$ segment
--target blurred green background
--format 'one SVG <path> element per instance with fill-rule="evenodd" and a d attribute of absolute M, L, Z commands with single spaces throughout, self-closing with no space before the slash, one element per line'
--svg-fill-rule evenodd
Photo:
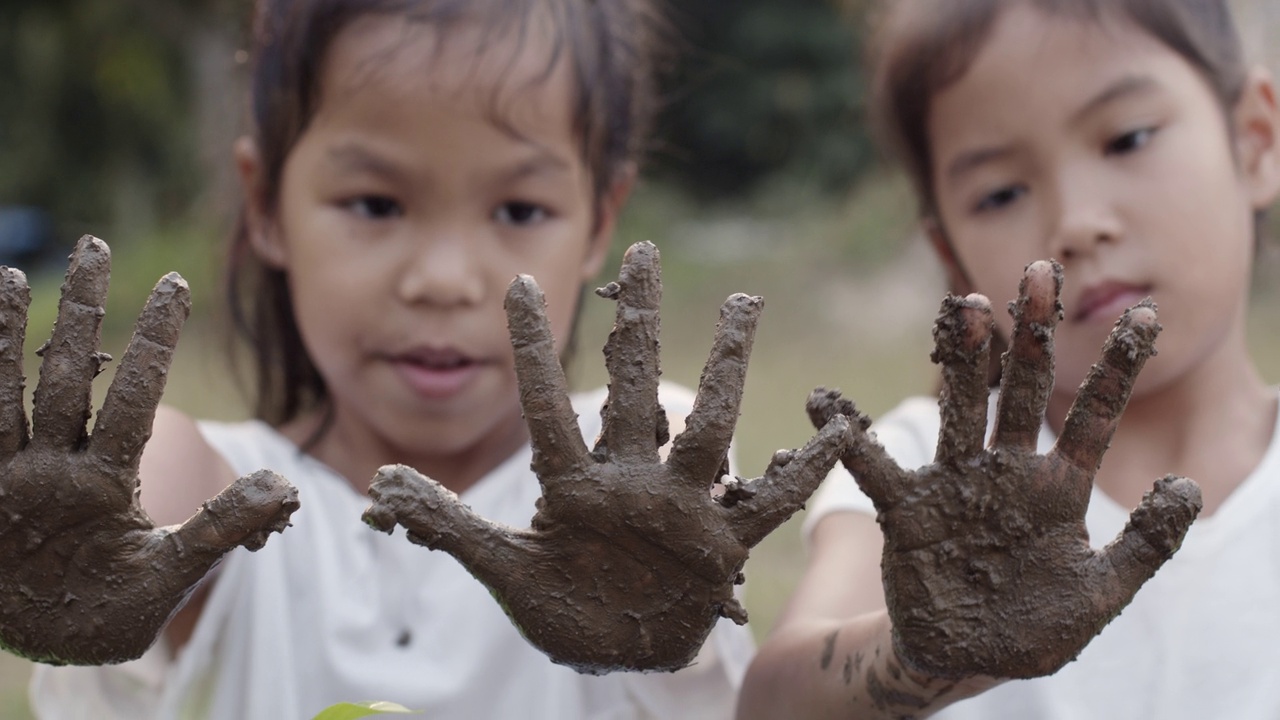
<path fill-rule="evenodd" d="M 882 165 L 863 122 L 866 83 L 860 37 L 872 4 L 863 0 L 684 0 L 671 10 L 681 55 L 667 78 L 666 104 L 643 183 L 625 215 L 608 276 L 629 243 L 652 239 L 663 252 L 665 322 L 662 341 L 665 378 L 695 387 L 724 298 L 735 291 L 765 296 L 766 307 L 753 354 L 737 441 L 742 474 L 758 475 L 776 448 L 801 446 L 811 434 L 802 403 L 814 385 L 839 386 L 874 418 L 908 394 L 929 392 L 936 379 L 928 359 L 932 318 L 943 292 L 942 278 L 927 248 L 913 233 L 913 206 L 903 179 Z M 134 318 L 156 278 L 173 269 L 183 273 L 193 290 L 195 308 L 176 357 L 165 401 L 196 416 L 232 419 L 246 416 L 225 359 L 227 342 L 219 301 L 222 243 L 236 205 L 229 144 L 242 130 L 247 0 L 0 0 L 0 195 L 0 208 L 36 208 L 49 220 L 57 247 L 22 259 L 35 288 L 27 350 L 42 343 L 52 325 L 66 252 L 80 233 L 96 234 L 111 243 L 115 260 L 102 349 L 120 357 Z M 753 554 L 748 567 L 747 603 L 758 638 L 766 633 L 804 565 L 797 517 L 769 537 Z M 1252 337 L 1267 379 L 1280 383 L 1280 288 L 1273 242 L 1260 263 Z M 572 379 L 583 388 L 604 382 L 601 348 L 612 321 L 613 304 L 591 297 L 587 302 Z M 1239 0 L 1243 27 L 1276 68 L 1280 46 L 1260 42 L 1280 32 L 1280 0 Z M 30 665 L 0 652 L 0 718 L 28 718 L 24 686 Z"/>

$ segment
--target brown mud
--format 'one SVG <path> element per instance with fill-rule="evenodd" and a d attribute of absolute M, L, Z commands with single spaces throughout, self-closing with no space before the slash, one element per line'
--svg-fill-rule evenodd
<path fill-rule="evenodd" d="M 103 241 L 85 236 L 72 254 L 52 335 L 40 352 L 43 359 L 29 428 L 24 410 L 22 353 L 30 295 L 23 273 L 0 266 L 0 648 L 38 662 L 54 664 L 110 664 L 137 658 L 151 646 L 169 618 L 213 565 L 234 546 L 261 547 L 270 532 L 282 530 L 298 504 L 295 488 L 267 470 L 242 478 L 207 503 L 182 526 L 156 528 L 139 503 L 138 466 L 190 301 L 185 280 L 172 272 L 158 282 L 139 317 L 132 337 L 90 435 L 91 383 L 109 357 L 98 350 L 110 269 L 110 252 Z"/>
<path fill-rule="evenodd" d="M 801 507 L 846 448 L 848 420 L 834 416 L 802 450 L 777 452 L 763 477 L 750 481 L 729 479 L 714 498 L 712 488 L 720 481 L 739 412 L 748 359 L 762 305 L 760 298 L 735 294 L 725 302 L 694 406 L 664 463 L 658 453 L 667 436 L 667 418 L 658 403 L 660 274 L 658 250 L 645 242 L 628 249 L 618 280 L 597 293 L 618 303 L 616 323 L 604 350 L 610 381 L 602 431 L 593 448 L 587 448 L 568 398 L 567 385 L 546 316 L 544 298 L 531 277 L 523 276 L 511 283 L 506 304 L 524 414 L 531 436 L 534 469 L 543 492 L 529 530 L 498 526 L 476 515 L 451 492 L 406 466 L 382 468 L 369 490 L 374 502 L 364 515 L 370 526 L 389 532 L 401 524 L 413 542 L 451 553 L 490 589 L 525 637 L 554 661 L 591 675 L 621 670 L 673 671 L 690 664 L 720 616 L 744 623 L 747 613 L 733 595 L 750 549 Z"/>
<path fill-rule="evenodd" d="M 1003 356 L 1003 378 L 992 440 L 984 447 L 988 398 L 985 380 L 993 318 L 985 297 L 947 298 L 935 326 L 935 362 L 942 364 L 941 431 L 934 463 L 912 472 L 900 468 L 866 430 L 867 422 L 840 393 L 819 388 L 809 399 L 809 416 L 819 427 L 840 414 L 854 419 L 852 444 L 841 460 L 875 504 L 885 541 L 881 565 L 896 654 L 912 670 L 939 678 L 1027 678 L 1051 674 L 1076 657 L 1086 644 L 1127 605 L 1141 585 L 1176 551 L 1201 506 L 1199 487 L 1186 478 L 1166 477 L 1154 483 L 1118 537 L 1102 550 L 1092 550 L 1083 521 L 1093 481 L 1141 367 L 1153 353 L 1158 327 L 1154 304 L 1147 301 L 1127 311 L 1115 326 L 1098 362 L 1083 382 L 1056 446 L 1048 455 L 1036 455 L 1036 441 L 1053 380 L 1053 330 L 1060 319 L 1061 269 L 1055 262 L 1037 262 L 1028 267 L 1013 312 L 1015 323 L 1010 350 Z"/>

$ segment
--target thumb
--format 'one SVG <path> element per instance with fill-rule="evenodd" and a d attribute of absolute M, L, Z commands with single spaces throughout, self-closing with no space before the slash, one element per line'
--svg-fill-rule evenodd
<path fill-rule="evenodd" d="M 231 549 L 242 545 L 251 551 L 261 549 L 271 532 L 281 532 L 288 526 L 291 514 L 299 508 L 297 489 L 280 476 L 268 470 L 261 470 L 238 479 L 213 498 L 203 504 L 199 511 L 180 526 L 167 532 L 165 545 L 175 565 L 196 567 L 202 563 L 210 565 Z"/>
<path fill-rule="evenodd" d="M 1179 548 L 1188 530 L 1202 507 L 1200 488 L 1193 480 L 1170 475 L 1158 480 L 1131 515 L 1128 523 L 1115 540 L 1098 553 L 1098 571 L 1111 581 L 1102 585 L 1111 587 L 1111 596 L 1105 600 L 1106 610 L 1112 616 L 1119 613 L 1137 591 Z"/>
<path fill-rule="evenodd" d="M 370 486 L 369 494 L 373 502 L 363 515 L 364 521 L 375 529 L 391 533 L 397 524 L 405 528 L 410 541 L 434 550 L 442 550 L 453 556 L 467 568 L 469 572 L 492 589 L 500 589 L 516 579 L 511 574 L 522 572 L 530 535 L 486 520 L 473 511 L 453 492 L 408 466 L 391 465 L 380 468 Z"/>

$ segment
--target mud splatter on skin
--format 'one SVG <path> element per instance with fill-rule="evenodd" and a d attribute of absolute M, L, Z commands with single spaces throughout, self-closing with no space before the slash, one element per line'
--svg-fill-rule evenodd
<path fill-rule="evenodd" d="M 42 351 L 43 360 L 29 429 L 24 406 L 22 353 L 30 295 L 23 273 L 0 266 L 0 648 L 48 664 L 109 664 L 138 658 L 151 646 L 169 617 L 214 564 L 233 547 L 261 548 L 270 532 L 283 530 L 298 503 L 294 487 L 266 470 L 238 480 L 180 527 L 156 528 L 138 503 L 138 464 L 190 302 L 185 280 L 173 273 L 159 281 L 138 319 L 133 336 L 90 435 L 85 428 L 91 413 L 91 382 L 109 357 L 97 351 L 110 271 L 110 252 L 101 239 L 82 237 L 72 255 L 52 336 Z"/>
<path fill-rule="evenodd" d="M 1158 327 L 1154 303 L 1146 301 L 1124 313 L 1104 346 L 1101 358 L 1083 382 L 1055 448 L 1045 456 L 1034 451 L 1053 377 L 1052 331 L 1060 317 L 1061 268 L 1054 262 L 1028 265 L 1013 312 L 1015 322 L 1011 348 L 1003 357 L 1003 378 L 992 442 L 984 448 L 987 391 L 984 382 L 992 328 L 990 305 L 980 295 L 945 300 L 936 326 L 934 359 L 943 365 L 939 440 L 934 463 L 912 472 L 901 469 L 866 430 L 868 422 L 839 392 L 817 389 L 808 402 L 810 417 L 819 427 L 838 414 L 853 418 L 853 442 L 841 460 L 875 504 L 885 540 L 882 568 L 896 654 L 909 670 L 940 678 L 1027 678 L 1050 674 L 1069 662 L 1131 600 L 1135 592 L 1176 551 L 1201 506 L 1198 486 L 1186 478 L 1166 477 L 1156 482 L 1115 541 L 1099 552 L 1091 549 L 1083 520 L 1093 480 L 1142 365 L 1153 353 Z"/>
<path fill-rule="evenodd" d="M 837 630 L 829 634 L 824 641 L 824 646 L 820 662 L 821 669 L 825 671 L 830 667 L 833 659 L 836 641 L 838 637 L 839 631 Z"/>
<path fill-rule="evenodd" d="M 917 710 L 925 708 L 929 704 L 928 700 L 913 693 L 889 688 L 881 682 L 874 668 L 869 668 L 865 677 L 868 694 L 877 709 L 884 711 L 893 708 L 896 712 L 905 709 Z M 911 715 L 897 715 L 897 717 L 914 717 Z"/>
<path fill-rule="evenodd" d="M 853 657 L 850 655 L 846 655 L 845 661 L 843 666 L 842 675 L 844 683 L 847 686 L 851 684 L 853 677 L 854 668 L 853 663 Z"/>
<path fill-rule="evenodd" d="M 404 466 L 385 466 L 373 481 L 365 521 L 384 532 L 405 526 L 410 541 L 450 553 L 489 588 L 527 639 L 556 662 L 593 675 L 620 670 L 676 670 L 690 663 L 720 616 L 744 623 L 747 614 L 732 594 L 750 549 L 800 508 L 847 447 L 849 423 L 834 417 L 803 450 L 777 452 L 761 479 L 729 482 L 719 501 L 709 492 L 721 474 L 739 412 L 748 358 L 762 304 L 760 298 L 737 294 L 726 300 L 693 408 L 665 463 L 660 459 L 657 440 L 665 433 L 665 417 L 658 404 L 660 275 L 658 251 L 648 242 L 629 248 L 618 279 L 597 293 L 618 303 L 616 323 L 604 350 L 610 382 L 601 435 L 590 451 L 582 439 L 546 316 L 544 298 L 531 277 L 518 277 L 509 288 L 506 304 L 524 415 L 530 431 L 534 470 L 542 486 L 542 497 L 528 531 L 499 526 L 478 517 L 449 490 Z"/>

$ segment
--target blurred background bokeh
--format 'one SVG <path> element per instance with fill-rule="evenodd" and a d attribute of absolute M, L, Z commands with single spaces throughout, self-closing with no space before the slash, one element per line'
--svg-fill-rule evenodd
<path fill-rule="evenodd" d="M 885 164 L 866 128 L 863 30 L 875 5 L 869 0 L 682 0 L 670 3 L 680 55 L 667 77 L 666 104 L 640 189 L 624 217 L 616 254 L 632 241 L 652 240 L 662 249 L 665 286 L 663 342 L 664 378 L 695 386 L 724 297 L 735 291 L 761 295 L 767 300 L 748 379 L 737 443 L 742 474 L 757 475 L 777 448 L 800 446 L 811 433 L 802 404 L 814 385 L 839 386 L 875 417 L 909 394 L 929 392 L 935 380 L 929 360 L 931 320 L 944 289 L 937 265 L 913 232 L 913 205 L 904 180 Z M 24 268 L 35 291 L 27 342 L 31 352 L 48 336 L 68 248 L 85 232 L 105 238 L 113 248 L 114 268 L 102 350 L 120 356 L 136 313 L 156 279 L 174 269 L 191 283 L 195 305 L 170 380 L 166 401 L 198 417 L 241 418 L 247 411 L 228 368 L 220 301 L 221 252 L 239 198 L 228 150 L 243 126 L 248 0 L 0 0 L 0 262 Z M 773 534 L 753 555 L 748 567 L 747 603 L 758 638 L 765 634 L 800 573 L 804 557 L 796 518 Z M 1258 273 L 1252 338 L 1268 380 L 1280 383 L 1280 312 L 1272 241 Z M 612 303 L 589 299 L 572 376 L 584 388 L 604 381 L 600 348 L 612 322 Z M 1280 70 L 1280 0 L 1236 0 L 1241 25 L 1256 55 Z M 28 664 L 0 652 L 0 719 L 30 717 L 24 698 Z"/>

